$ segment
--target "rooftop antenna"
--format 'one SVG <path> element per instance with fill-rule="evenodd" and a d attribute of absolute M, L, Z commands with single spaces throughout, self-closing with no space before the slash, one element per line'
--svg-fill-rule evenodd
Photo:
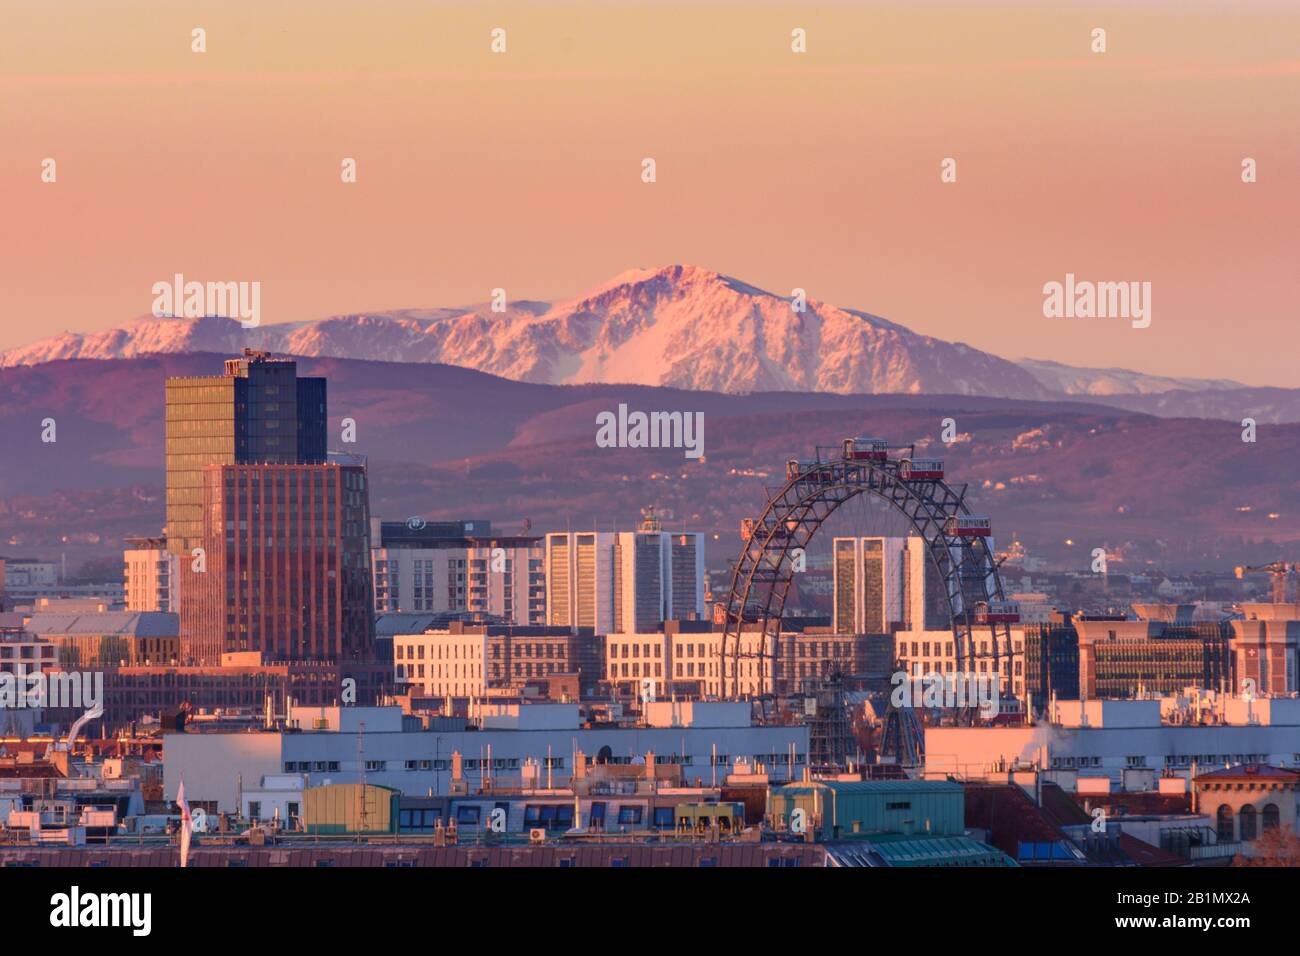
<path fill-rule="evenodd" d="M 367 829 L 366 801 L 365 797 L 366 785 L 366 779 L 364 753 L 364 736 L 365 724 L 363 720 L 358 725 L 357 742 L 357 752 L 359 783 L 357 792 L 359 829 L 365 833 Z"/>

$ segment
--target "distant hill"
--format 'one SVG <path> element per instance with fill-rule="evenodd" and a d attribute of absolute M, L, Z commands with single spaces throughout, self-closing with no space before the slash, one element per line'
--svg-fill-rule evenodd
<path fill-rule="evenodd" d="M 784 461 L 854 434 L 882 435 L 946 459 L 951 480 L 968 483 L 972 508 L 991 515 L 1002 541 L 1014 532 L 1033 553 L 1084 568 L 1091 546 L 1123 547 L 1134 566 L 1146 559 L 1197 567 L 1277 555 L 1278 542 L 1300 543 L 1300 425 L 1261 426 L 1257 444 L 1242 444 L 1236 422 L 1160 418 L 1083 401 L 1029 401 L 968 396 L 763 393 L 746 396 L 651 387 L 609 385 L 555 386 L 512 381 L 462 368 L 325 358 L 300 360 L 301 372 L 329 377 L 330 425 L 336 437 L 343 416 L 357 422 L 357 451 L 371 458 L 373 511 L 387 518 L 485 516 L 514 531 L 528 517 L 535 532 L 564 527 L 631 527 L 645 505 L 653 504 L 677 526 L 710 532 L 710 564 L 736 551 L 738 522 L 762 505 L 765 486 L 778 484 Z M 163 522 L 163 382 L 170 375 L 220 374 L 222 354 L 177 354 L 102 361 L 62 361 L 0 370 L 0 554 L 101 556 L 119 547 L 123 534 L 157 534 Z M 689 462 L 679 450 L 600 449 L 595 446 L 595 415 L 621 403 L 633 409 L 699 411 L 705 414 L 705 460 Z M 940 421 L 954 417 L 963 439 L 952 447 L 939 444 Z M 57 443 L 41 443 L 41 421 L 57 421 Z"/>
<path fill-rule="evenodd" d="M 1031 359 L 1018 359 L 1017 364 L 1029 371 L 1049 390 L 1067 395 L 1086 396 L 1148 395 L 1178 390 L 1192 390 L 1245 389 L 1245 385 L 1231 380 L 1164 377 L 1115 368 L 1104 369 L 1075 367 L 1052 361 Z"/>

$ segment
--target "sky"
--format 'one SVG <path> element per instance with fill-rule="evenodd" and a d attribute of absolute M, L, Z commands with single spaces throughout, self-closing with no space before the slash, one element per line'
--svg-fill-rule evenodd
<path fill-rule="evenodd" d="M 1014 357 L 1300 388 L 1300 4 L 1281 2 L 976 3 L 554 2 L 181 2 L 4 0 L 0 23 L 0 348 L 123 324 L 150 311 L 155 281 L 260 281 L 263 321 L 295 321 L 348 312 L 483 303 L 498 286 L 511 298 L 566 299 L 631 268 L 689 262 L 782 294 L 803 287 L 810 297 L 872 312 L 924 333 Z M 1043 316 L 1044 285 L 1070 273 L 1081 280 L 1151 282 L 1151 323 Z M 956 159 L 956 183 L 940 181 L 944 158 Z M 206 30 L 206 53 L 191 52 L 193 28 Z M 342 183 L 343 159 L 356 159 L 357 182 Z M 1258 181 L 1242 183 L 1243 159 L 1255 159 Z M 791 51 L 793 29 L 805 29 L 807 53 Z M 644 158 L 656 160 L 656 182 L 641 181 Z M 495 27 L 505 29 L 506 52 L 491 52 Z M 44 159 L 55 159 L 56 182 L 41 182 Z M 1097 27 L 1106 30 L 1106 52 L 1091 51 Z"/>

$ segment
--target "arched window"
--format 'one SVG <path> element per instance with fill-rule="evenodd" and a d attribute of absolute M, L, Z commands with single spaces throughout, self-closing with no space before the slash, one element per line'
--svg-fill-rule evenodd
<path fill-rule="evenodd" d="M 1234 842 L 1235 836 L 1233 814 L 1232 808 L 1228 804 L 1223 804 L 1217 810 L 1217 834 L 1218 842 L 1223 843 Z"/>
<path fill-rule="evenodd" d="M 1243 842 L 1255 839 L 1258 835 L 1257 823 L 1258 815 L 1253 805 L 1247 804 L 1239 810 L 1241 838 Z"/>
<path fill-rule="evenodd" d="M 1262 823 L 1264 832 L 1279 827 L 1279 809 L 1277 805 L 1273 803 L 1265 804 L 1262 815 L 1263 819 Z"/>

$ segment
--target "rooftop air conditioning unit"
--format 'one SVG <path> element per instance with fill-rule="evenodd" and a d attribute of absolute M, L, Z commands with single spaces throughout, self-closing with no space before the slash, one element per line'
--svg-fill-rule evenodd
<path fill-rule="evenodd" d="M 544 843 L 546 838 L 546 829 L 534 827 L 529 829 L 529 840 L 531 844 L 537 844 Z"/>

